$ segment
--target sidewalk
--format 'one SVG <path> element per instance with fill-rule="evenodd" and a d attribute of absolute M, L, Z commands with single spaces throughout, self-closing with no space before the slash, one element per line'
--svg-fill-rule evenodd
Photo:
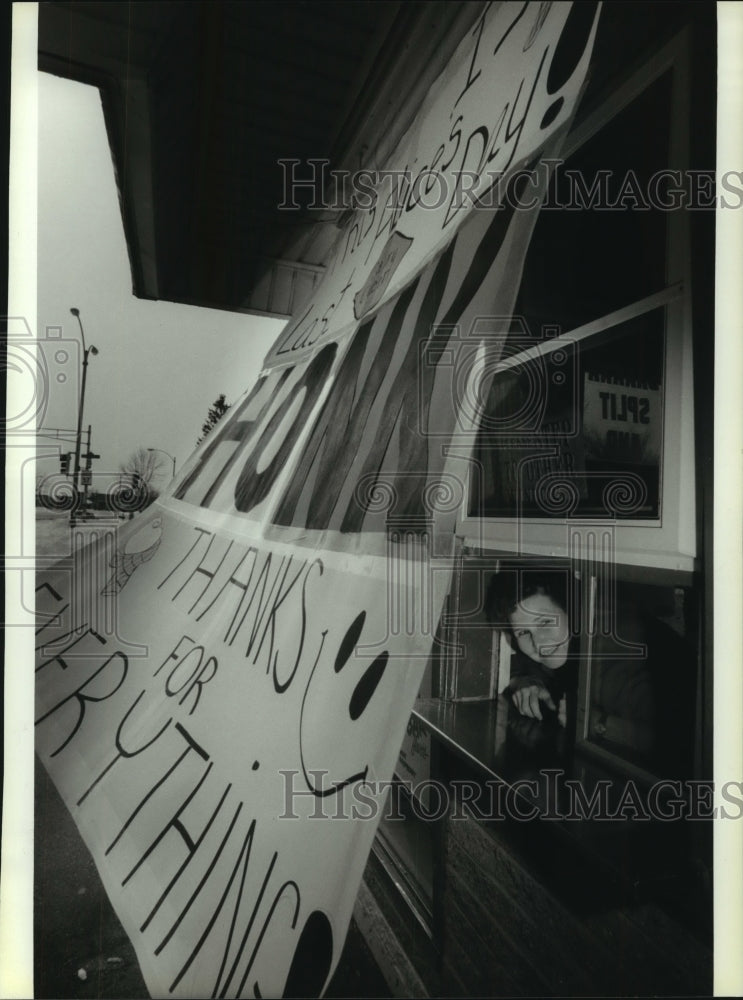
<path fill-rule="evenodd" d="M 43 767 L 37 760 L 35 769 L 34 906 L 34 991 L 36 997 L 63 1000 L 70 998 L 145 998 L 149 996 L 141 975 L 134 950 L 108 900 L 91 857 L 78 832 L 72 819 Z"/>

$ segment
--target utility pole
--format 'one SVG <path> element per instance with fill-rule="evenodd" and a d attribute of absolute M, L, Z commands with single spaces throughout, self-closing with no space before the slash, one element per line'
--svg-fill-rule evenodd
<path fill-rule="evenodd" d="M 79 325 L 83 349 L 82 376 L 78 415 L 76 438 L 75 463 L 73 477 L 75 496 L 74 506 L 71 512 L 70 521 L 71 526 L 75 527 L 75 513 L 79 506 L 78 500 L 80 481 L 80 463 L 82 428 L 88 360 L 89 354 L 97 355 L 99 350 L 93 345 L 86 349 L 83 327 L 78 308 L 72 307 L 69 312 L 76 317 Z"/>
<path fill-rule="evenodd" d="M 89 424 L 87 433 L 88 437 L 87 451 L 84 457 L 86 461 L 85 467 L 82 473 L 81 479 L 83 486 L 83 510 L 87 513 L 89 488 L 92 481 L 92 460 L 100 458 L 100 455 L 92 452 L 91 445 L 91 427 Z"/>

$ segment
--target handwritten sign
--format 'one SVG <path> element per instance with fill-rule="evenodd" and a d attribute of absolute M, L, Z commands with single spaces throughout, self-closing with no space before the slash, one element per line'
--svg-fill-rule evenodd
<path fill-rule="evenodd" d="M 396 231 L 389 239 L 364 285 L 354 297 L 354 314 L 357 319 L 369 311 L 378 304 L 387 288 L 396 269 L 413 241 Z"/>
<path fill-rule="evenodd" d="M 119 532 L 114 553 L 93 543 L 78 556 L 74 573 L 56 567 L 38 577 L 37 749 L 91 849 L 103 881 L 135 948 L 153 997 L 319 996 L 339 958 L 359 883 L 432 644 L 449 578 L 446 563 L 431 570 L 462 506 L 480 411 L 473 399 L 472 361 L 495 351 L 481 328 L 482 317 L 510 314 L 537 210 L 550 177 L 510 173 L 501 199 L 472 213 L 448 204 L 429 213 L 412 193 L 395 216 L 357 216 L 331 255 L 329 275 L 309 307 L 278 341 L 259 380 L 194 454 L 166 495 Z M 429 166 L 453 178 L 472 166 L 479 198 L 493 169 L 504 172 L 548 145 L 573 111 L 588 62 L 597 16 L 566 5 L 501 4 L 487 9 L 428 98 L 410 134 Z M 411 767 L 423 766 L 425 748 L 418 739 L 407 757 Z"/>
<path fill-rule="evenodd" d="M 583 424 L 587 450 L 590 457 L 609 458 L 631 464 L 647 464 L 658 463 L 660 459 L 662 424 L 662 407 L 660 388 L 625 379 L 604 378 L 586 373 L 584 381 L 584 413 Z"/>
<path fill-rule="evenodd" d="M 394 233 L 401 232 L 411 243 L 387 281 L 386 295 L 396 294 L 436 250 L 445 245 L 476 203 L 495 206 L 509 173 L 526 163 L 569 122 L 584 82 L 596 29 L 599 5 L 592 3 L 523 3 L 489 4 L 427 96 L 413 124 L 380 175 L 370 205 L 353 213 L 338 237 L 327 265 L 328 274 L 304 309 L 289 324 L 268 356 L 271 364 L 308 351 L 354 321 L 353 303 L 356 292 L 367 282 Z M 524 198 L 525 207 L 539 202 L 531 188 Z"/>
<path fill-rule="evenodd" d="M 48 573 L 36 596 L 43 623 L 38 638 L 37 749 L 76 818 L 100 866 L 102 878 L 137 949 L 148 986 L 155 996 L 275 996 L 319 993 L 339 953 L 357 887 L 346 875 L 369 850 L 376 824 L 368 819 L 384 796 L 379 779 L 391 776 L 408 717 L 390 718 L 390 706 L 411 705 L 420 680 L 408 637 L 392 637 L 376 650 L 364 648 L 372 637 L 365 602 L 379 583 L 325 557 L 236 541 L 158 510 L 137 532 L 146 536 L 158 520 L 156 553 L 134 569 L 117 595 L 121 633 L 148 637 L 144 652 L 84 621 L 75 632 L 64 619 L 48 622 L 64 605 L 65 579 Z M 113 595 L 105 593 L 97 613 L 102 619 Z"/>

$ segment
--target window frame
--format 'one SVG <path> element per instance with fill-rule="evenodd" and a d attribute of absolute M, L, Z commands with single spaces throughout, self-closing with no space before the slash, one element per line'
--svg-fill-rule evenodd
<path fill-rule="evenodd" d="M 513 355 L 488 368 L 488 376 L 550 353 L 568 344 L 588 342 L 591 337 L 661 306 L 665 307 L 665 328 L 660 510 L 658 519 L 613 520 L 608 517 L 577 517 L 573 519 L 462 516 L 455 529 L 466 545 L 506 553 L 555 557 L 568 553 L 579 562 L 597 557 L 597 540 L 611 526 L 612 542 L 598 552 L 599 560 L 635 566 L 645 566 L 688 573 L 699 568 L 695 495 L 694 414 L 691 306 L 689 209 L 667 212 L 666 280 L 664 289 Z M 668 168 L 682 170 L 689 164 L 689 30 L 684 30 L 608 95 L 598 108 L 575 126 L 567 138 L 561 156 L 565 162 L 664 73 L 671 71 L 671 105 Z M 470 479 L 464 511 L 469 511 L 472 485 Z M 481 390 L 477 398 L 486 398 Z"/>

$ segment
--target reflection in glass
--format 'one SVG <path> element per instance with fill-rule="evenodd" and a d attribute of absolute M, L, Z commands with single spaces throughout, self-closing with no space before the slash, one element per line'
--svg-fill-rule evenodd
<path fill-rule="evenodd" d="M 617 587 L 613 601 L 606 586 L 599 593 L 596 627 L 589 677 L 587 737 L 590 742 L 661 777 L 685 777 L 691 773 L 694 738 L 695 706 L 695 646 L 691 591 L 680 587 L 657 587 L 625 584 Z"/>

